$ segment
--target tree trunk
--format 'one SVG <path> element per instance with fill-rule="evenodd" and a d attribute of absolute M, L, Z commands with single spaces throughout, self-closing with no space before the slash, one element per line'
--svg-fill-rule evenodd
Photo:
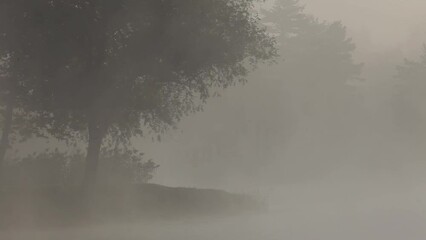
<path fill-rule="evenodd" d="M 105 125 L 100 121 L 96 118 L 90 118 L 88 125 L 88 131 L 89 135 L 88 140 L 88 145 L 86 159 L 85 173 L 83 183 L 83 187 L 90 187 L 96 183 L 98 166 L 100 152 L 102 143 L 107 129 Z"/>
<path fill-rule="evenodd" d="M 3 166 L 5 157 L 7 150 L 9 147 L 9 136 L 12 130 L 13 111 L 14 107 L 12 101 L 9 101 L 6 106 L 5 112 L 4 115 L 4 123 L 2 131 L 2 134 L 0 142 L 0 183 L 2 182 L 3 170 Z"/>

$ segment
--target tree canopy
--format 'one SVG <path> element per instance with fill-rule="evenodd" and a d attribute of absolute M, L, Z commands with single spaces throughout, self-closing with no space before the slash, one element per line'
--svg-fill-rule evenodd
<path fill-rule="evenodd" d="M 331 110 L 335 115 L 339 111 L 348 107 L 343 105 L 343 101 L 350 101 L 353 93 L 350 89 L 350 83 L 359 79 L 363 65 L 355 62 L 352 56 L 356 46 L 347 35 L 345 26 L 338 22 L 325 22 L 305 13 L 303 8 L 297 0 L 279 0 L 271 12 L 266 12 L 264 22 L 272 23 L 271 30 L 276 34 L 282 61 L 276 69 L 272 69 L 267 74 L 274 74 L 275 78 L 279 79 L 284 89 L 292 89 L 285 94 L 295 102 L 300 102 L 300 110 L 305 114 L 330 114 Z"/>
<path fill-rule="evenodd" d="M 223 177 L 243 173 L 250 177 L 251 181 L 261 181 L 261 172 L 275 173 L 281 180 L 284 175 L 292 176 L 292 172 L 284 172 L 291 166 L 309 165 L 313 168 L 320 168 L 324 167 L 323 161 L 311 161 L 320 151 L 313 150 L 328 147 L 328 144 L 337 146 L 343 139 L 335 136 L 353 136 L 362 122 L 356 120 L 362 117 L 362 100 L 356 94 L 357 89 L 349 83 L 358 80 L 362 65 L 356 63 L 352 56 L 356 47 L 346 33 L 344 26 L 338 22 L 324 22 L 304 12 L 303 8 L 296 0 L 276 0 L 276 5 L 262 13 L 264 24 L 270 27 L 269 31 L 275 35 L 280 56 L 272 66 L 260 67 L 249 76 L 248 84 L 242 88 L 229 89 L 202 114 L 195 119 L 187 121 L 185 133 L 178 143 L 177 152 L 182 155 L 178 158 L 189 162 L 185 166 L 196 165 L 198 171 L 204 163 L 205 172 L 198 173 L 200 181 L 211 178 L 220 181 L 218 170 Z M 215 120 L 207 129 L 203 123 L 211 118 Z M 277 172 L 273 169 L 264 170 L 271 166 L 283 166 Z M 305 145 L 294 148 L 301 140 Z"/>
<path fill-rule="evenodd" d="M 398 80 L 395 90 L 395 94 L 392 102 L 396 121 L 398 126 L 412 135 L 416 136 L 425 134 L 426 130 L 423 126 L 426 119 L 426 109 L 423 105 L 426 93 L 426 83 L 425 79 L 426 75 L 426 45 L 424 45 L 423 50 L 418 60 L 413 60 L 405 59 L 403 64 L 397 67 L 396 79 Z"/>
<path fill-rule="evenodd" d="M 260 61 L 268 60 L 275 55 L 274 41 L 259 24 L 259 19 L 253 11 L 252 0 L 208 0 L 204 1 L 152 0 L 37 0 L 28 2 L 23 0 L 3 0 L 2 5 L 2 15 L 5 20 L 0 42 L 2 56 L 9 57 L 10 71 L 18 74 L 26 81 L 25 104 L 32 110 L 38 126 L 56 137 L 67 138 L 77 135 L 84 135 L 88 128 L 88 162 L 93 175 L 97 164 L 100 146 L 107 135 L 113 135 L 115 140 L 127 141 L 131 136 L 142 134 L 142 127 L 147 126 L 157 132 L 175 124 L 186 114 L 197 111 L 211 94 L 211 90 L 230 86 L 243 79 L 247 72 Z M 15 84 L 17 78 L 10 78 Z"/>

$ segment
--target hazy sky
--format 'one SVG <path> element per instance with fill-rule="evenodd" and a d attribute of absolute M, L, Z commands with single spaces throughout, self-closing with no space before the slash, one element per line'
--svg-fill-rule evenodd
<path fill-rule="evenodd" d="M 381 51 L 396 47 L 403 47 L 405 51 L 409 52 L 418 47 L 414 46 L 426 41 L 426 28 L 422 28 L 426 22 L 424 10 L 426 9 L 426 1 L 422 0 L 301 0 L 301 3 L 305 4 L 307 13 L 311 13 L 321 19 L 330 20 L 341 20 L 348 28 L 349 34 L 353 36 L 358 45 L 359 51 L 370 51 L 372 50 Z"/>

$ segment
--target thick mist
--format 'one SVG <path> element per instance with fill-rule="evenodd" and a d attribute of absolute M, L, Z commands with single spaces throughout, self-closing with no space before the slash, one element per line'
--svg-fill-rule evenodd
<path fill-rule="evenodd" d="M 422 11 L 426 5 L 421 1 L 303 1 L 306 11 L 323 21 L 341 21 L 356 46 L 353 55 L 356 61 L 364 64 L 358 81 L 350 82 L 351 94 L 356 95 L 355 105 L 345 105 L 345 96 L 335 100 L 347 113 L 329 112 L 327 116 L 313 115 L 301 111 L 300 98 L 305 98 L 308 104 L 315 104 L 318 98 L 325 97 L 310 86 L 284 88 L 285 83 L 272 80 L 273 67 L 263 66 L 258 69 L 254 78 L 261 76 L 259 81 L 249 81 L 246 85 L 226 90 L 220 98 L 210 100 L 203 113 L 184 120 L 179 131 L 163 143 L 170 151 L 158 150 L 159 155 L 168 160 L 169 153 L 177 158 L 171 165 L 170 169 L 191 169 L 187 174 L 174 176 L 170 171 L 159 173 L 155 180 L 162 183 L 172 181 L 176 184 L 222 188 L 261 195 L 271 204 L 271 212 L 280 211 L 284 218 L 270 220 L 278 223 L 276 229 L 287 229 L 275 236 L 272 229 L 265 230 L 265 239 L 399 239 L 408 238 L 421 239 L 426 235 L 421 226 L 425 224 L 425 195 L 422 190 L 425 179 L 424 145 L 425 136 L 422 132 L 425 126 L 425 118 L 414 120 L 409 116 L 400 122 L 398 118 L 408 112 L 395 112 L 397 87 L 402 82 L 397 77 L 397 66 L 404 64 L 404 58 L 417 61 L 422 53 L 422 45 L 426 40 L 426 32 L 422 26 L 426 20 Z M 425 98 L 423 93 L 409 108 L 424 109 Z M 259 124 L 264 128 L 261 136 L 256 133 Z M 315 81 L 325 83 L 326 79 L 317 78 Z M 405 126 L 414 129 L 409 132 L 403 130 Z M 330 84 L 327 88 L 338 88 Z M 319 111 L 327 111 L 323 106 Z M 210 123 L 206 128 L 205 121 Z"/>
<path fill-rule="evenodd" d="M 342 99 L 337 99 L 350 115 L 340 116 L 338 111 L 330 112 L 327 117 L 331 125 L 325 130 L 320 124 L 320 116 L 310 116 L 301 112 L 297 117 L 294 111 L 300 111 L 301 106 L 298 97 L 305 98 L 306 104 L 314 104 L 323 92 L 317 92 L 310 86 L 304 87 L 284 86 L 292 80 L 281 79 L 277 81 L 272 78 L 274 66 L 260 66 L 245 85 L 225 90 L 219 98 L 210 100 L 202 113 L 189 117 L 182 122 L 178 131 L 162 142 L 171 153 L 159 147 L 158 154 L 167 159 L 169 154 L 179 158 L 172 163 L 174 168 L 191 166 L 193 170 L 184 176 L 176 176 L 172 181 L 183 181 L 187 184 L 214 186 L 219 183 L 224 187 L 234 184 L 240 178 L 247 178 L 239 182 L 243 185 L 253 186 L 262 181 L 276 181 L 280 182 L 305 181 L 312 177 L 325 174 L 329 171 L 338 170 L 346 164 L 369 171 L 381 171 L 393 164 L 403 168 L 423 155 L 421 148 L 422 144 L 409 142 L 399 135 L 392 111 L 394 88 L 398 81 L 395 77 L 397 73 L 397 66 L 402 65 L 405 58 L 417 60 L 422 52 L 422 43 L 426 41 L 425 31 L 419 27 L 424 21 L 421 9 L 424 4 L 420 1 L 338 1 L 302 1 L 300 5 L 305 7 L 305 12 L 313 15 L 321 21 L 341 21 L 356 47 L 352 53 L 356 63 L 364 64 L 358 80 L 351 80 L 346 84 L 351 86 L 350 94 L 355 95 L 356 101 L 355 106 L 345 106 Z M 266 143 L 261 140 L 256 140 L 256 122 L 264 118 L 263 126 L 274 139 L 273 143 Z M 220 144 L 231 145 L 233 140 L 238 142 L 225 161 L 221 154 L 226 149 L 214 150 Z M 262 161 L 258 161 L 259 149 L 263 143 L 269 148 Z M 171 176 L 168 172 L 163 175 L 160 172 L 155 180 L 166 183 Z M 326 85 L 326 79 L 318 78 L 314 80 L 330 89 L 338 88 L 335 84 Z M 201 156 L 192 157 L 198 151 L 208 155 L 204 161 Z M 240 137 L 247 132 L 253 132 L 251 137 Z M 297 72 L 288 78 L 298 78 Z M 303 121 L 310 121 L 302 127 L 296 127 L 304 124 Z M 398 160 L 403 156 L 407 156 L 405 160 Z M 289 171 L 289 165 L 296 168 Z M 423 101 L 418 101 L 420 108 Z M 285 52 L 282 57 L 286 61 Z M 272 0 L 267 6 L 272 5 Z M 258 178 L 263 173 L 264 177 Z"/>
<path fill-rule="evenodd" d="M 68 99 L 54 98 L 62 109 L 72 109 L 65 114 L 48 109 L 52 114 L 34 123 L 24 117 L 19 124 L 35 126 L 48 122 L 47 133 L 53 129 L 58 132 L 42 139 L 36 134 L 23 141 L 13 142 L 7 155 L 9 162 L 25 162 L 27 153 L 42 152 L 47 148 L 56 150 L 38 158 L 44 165 L 25 165 L 28 169 L 37 168 L 41 174 L 12 167 L 4 176 L 13 180 L 11 197 L 4 199 L 18 209 L 6 211 L 15 219 L 0 221 L 9 224 L 0 229 L 0 239 L 222 239 L 369 240 L 425 239 L 426 235 L 426 195 L 424 188 L 426 177 L 426 55 L 425 0 L 270 0 L 253 5 L 218 4 L 200 1 L 194 10 L 191 4 L 177 4 L 158 9 L 148 4 L 146 13 L 151 22 L 138 26 L 142 34 L 130 42 L 134 29 L 130 23 L 105 44 L 106 60 L 92 74 L 100 74 L 99 79 L 131 79 L 137 75 L 135 85 L 118 85 L 103 92 L 93 91 L 88 98 L 102 99 L 94 112 L 100 112 L 99 123 L 94 129 L 102 129 L 102 119 L 111 119 L 110 131 L 102 135 L 98 148 L 98 188 L 85 198 L 87 190 L 80 191 L 80 179 L 90 182 L 86 162 L 90 161 L 90 115 L 74 110 L 84 105 L 69 106 Z M 77 62 L 86 60 L 83 43 L 73 44 L 63 41 L 64 46 L 72 46 L 77 54 L 64 51 L 73 61 L 61 60 L 65 67 L 56 69 L 40 79 L 73 79 L 82 68 Z M 125 8 L 108 19 L 111 25 L 134 20 L 139 13 Z M 59 219 L 61 224 L 39 227 L 36 215 L 45 211 L 49 223 Z M 66 141 L 69 131 L 84 136 L 71 144 Z M 35 179 L 41 179 L 43 192 L 38 194 Z M 1 67 L 14 57 L 6 54 L 0 62 Z M 56 80 L 46 80 L 49 87 L 55 89 Z M 28 197 L 35 193 L 36 208 Z M 38 112 L 40 105 L 31 106 L 29 111 Z M 49 175 L 54 171 L 62 172 L 59 177 Z M 98 82 L 94 81 L 87 88 L 89 92 Z M 118 65 L 116 55 L 126 60 Z M 134 45 L 134 51 L 120 51 Z M 61 186 L 51 192 L 47 186 Z M 245 19 L 251 14 L 260 14 L 252 19 Z M 44 97 L 39 105 L 52 99 Z M 127 98 L 139 90 L 142 94 Z M 80 127 L 88 119 L 88 127 Z M 191 17 L 201 19 L 191 23 Z M 143 34 L 154 37 L 145 40 Z M 68 118 L 78 119 L 68 124 Z M 7 119 L 2 115 L 0 125 Z M 138 41 L 148 46 L 139 47 Z M 13 204 L 15 195 L 20 200 Z M 76 94 L 86 93 L 80 89 Z M 58 165 L 56 158 L 64 163 Z"/>

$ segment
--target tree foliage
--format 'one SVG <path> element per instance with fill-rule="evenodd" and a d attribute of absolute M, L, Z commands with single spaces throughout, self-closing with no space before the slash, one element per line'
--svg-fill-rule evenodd
<path fill-rule="evenodd" d="M 347 107 L 342 104 L 342 100 L 351 100 L 353 93 L 350 89 L 350 83 L 359 80 L 363 64 L 356 63 L 353 58 L 353 53 L 355 49 L 355 45 L 347 35 L 345 27 L 339 22 L 327 22 L 321 21 L 310 15 L 304 13 L 304 9 L 297 0 L 278 0 L 272 11 L 266 12 L 264 21 L 272 24 L 271 30 L 276 33 L 279 47 L 283 60 L 273 71 L 276 78 L 281 80 L 284 89 L 290 89 L 299 96 L 289 93 L 288 94 L 295 102 L 299 102 L 303 112 L 313 114 L 325 113 L 329 111 L 336 112 Z"/>
<path fill-rule="evenodd" d="M 193 163 L 209 165 L 208 169 L 216 167 L 225 175 L 234 176 L 236 172 L 247 174 L 252 181 L 272 161 L 282 162 L 284 158 L 286 163 L 305 161 L 312 158 L 316 151 L 305 151 L 301 148 L 297 155 L 289 151 L 298 151 L 290 148 L 301 138 L 307 137 L 303 141 L 307 148 L 309 143 L 315 143 L 315 148 L 319 148 L 334 141 L 341 141 L 337 136 L 353 136 L 360 118 L 362 103 L 356 94 L 356 88 L 350 85 L 360 77 L 362 65 L 357 63 L 353 58 L 355 46 L 347 34 L 344 26 L 339 22 L 323 22 L 304 12 L 304 7 L 295 0 L 277 0 L 275 6 L 262 12 L 263 22 L 276 37 L 280 57 L 274 65 L 257 69 L 248 79 L 261 79 L 261 81 L 251 81 L 242 89 L 230 89 L 224 94 L 227 98 L 220 99 L 198 122 L 190 121 L 185 140 L 181 143 L 180 148 L 189 150 L 180 158 L 187 159 Z M 210 128 L 205 128 L 202 122 L 208 119 L 216 119 Z M 207 171 L 200 179 L 211 177 L 216 179 L 215 171 Z M 227 166 L 226 170 L 222 169 L 223 164 Z M 246 162 L 242 166 L 241 161 Z M 216 163 L 221 161 L 222 165 Z"/>
<path fill-rule="evenodd" d="M 8 186 L 20 186 L 20 185 L 37 187 L 50 186 L 74 186 L 79 184 L 84 173 L 84 162 L 85 158 L 83 152 L 75 152 L 69 153 L 57 150 L 46 150 L 42 152 L 29 154 L 23 157 L 16 157 L 6 162 L 5 169 L 4 180 Z M 139 183 L 148 183 L 154 176 L 155 172 L 159 166 L 151 159 L 145 161 L 144 154 L 136 150 L 127 148 L 120 148 L 116 149 L 103 149 L 100 156 L 101 162 L 99 170 L 99 178 L 103 184 L 112 185 Z"/>
<path fill-rule="evenodd" d="M 141 117 L 151 128 L 158 129 L 164 124 L 171 125 L 175 123 L 186 113 L 198 109 L 194 96 L 204 101 L 209 95 L 209 89 L 214 86 L 225 87 L 233 84 L 235 79 L 245 75 L 247 71 L 247 63 L 253 64 L 260 60 L 266 60 L 274 53 L 273 42 L 257 24 L 256 19 L 250 12 L 251 1 L 75 1 L 48 1 L 38 0 L 31 3 L 24 1 L 13 1 L 12 6 L 19 9 L 8 12 L 21 18 L 23 28 L 16 23 L 10 24 L 18 29 L 19 33 L 13 36 L 13 42 L 22 42 L 15 48 L 22 52 L 9 53 L 18 57 L 26 56 L 29 62 L 21 63 L 22 67 L 16 66 L 23 75 L 23 68 L 31 68 L 26 76 L 35 78 L 42 87 L 40 91 L 43 107 L 55 116 L 50 125 L 54 134 L 58 133 L 57 129 L 79 130 L 85 127 L 82 120 L 95 112 L 98 118 L 120 129 L 122 133 L 130 134 L 139 127 Z"/>
<path fill-rule="evenodd" d="M 395 94 L 392 102 L 396 120 L 398 126 L 412 134 L 425 134 L 426 129 L 422 128 L 426 119 L 426 109 L 423 104 L 425 99 L 426 89 L 426 83 L 425 79 L 426 75 L 426 45 L 424 45 L 422 53 L 418 60 L 413 60 L 405 59 L 403 64 L 397 67 L 397 73 L 396 78 L 399 82 L 395 88 Z"/>
<path fill-rule="evenodd" d="M 212 89 L 225 88 L 242 80 L 249 70 L 260 61 L 268 60 L 275 55 L 274 41 L 258 23 L 259 19 L 253 12 L 253 1 L 249 0 L 189 0 L 185 1 L 171 0 L 36 0 L 32 1 L 16 0 L 2 0 L 3 26 L 0 41 L 1 55 L 10 58 L 10 72 L 18 75 L 25 83 L 25 90 L 22 94 L 26 108 L 31 110 L 31 116 L 38 127 L 58 138 L 67 139 L 88 135 L 88 155 L 90 174 L 94 173 L 103 139 L 108 135 L 125 142 L 132 136 L 141 135 L 144 125 L 156 132 L 161 132 L 174 125 L 185 115 L 200 110 L 202 105 L 211 94 Z M 12 85 L 17 83 L 17 78 L 11 78 Z"/>

